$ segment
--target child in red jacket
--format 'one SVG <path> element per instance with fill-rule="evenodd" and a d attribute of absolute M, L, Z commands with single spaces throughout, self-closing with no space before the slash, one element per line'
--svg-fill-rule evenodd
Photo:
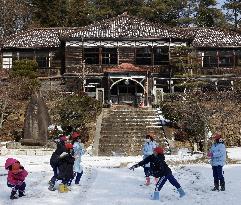
<path fill-rule="evenodd" d="M 18 192 L 18 196 L 21 197 L 26 195 L 24 195 L 26 184 L 24 181 L 28 173 L 20 163 L 18 160 L 12 158 L 8 158 L 5 163 L 5 169 L 9 170 L 8 171 L 7 184 L 7 186 L 12 188 L 10 199 L 15 199 L 19 198 L 16 196 L 17 190 Z"/>

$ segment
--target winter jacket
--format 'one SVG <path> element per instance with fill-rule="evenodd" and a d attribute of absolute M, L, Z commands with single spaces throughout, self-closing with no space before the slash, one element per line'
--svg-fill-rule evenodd
<path fill-rule="evenodd" d="M 143 147 L 143 150 L 142 150 L 144 157 L 146 157 L 153 154 L 154 147 L 155 149 L 157 145 L 155 141 L 149 141 L 151 142 L 146 142 Z"/>
<path fill-rule="evenodd" d="M 66 152 L 65 143 L 63 141 L 59 141 L 58 143 L 57 141 L 57 147 L 55 151 L 53 153 L 50 159 L 50 164 L 53 168 L 57 166 L 58 166 L 59 159 L 61 154 L 64 152 Z"/>
<path fill-rule="evenodd" d="M 28 172 L 22 167 L 21 167 L 19 172 L 17 173 L 13 173 L 12 171 L 8 171 L 7 183 L 15 186 L 16 185 L 21 185 L 25 179 L 28 174 Z"/>
<path fill-rule="evenodd" d="M 226 157 L 226 149 L 224 144 L 222 143 L 215 143 L 211 146 L 210 150 L 211 156 L 211 165 L 214 166 L 223 166 L 225 165 Z"/>
<path fill-rule="evenodd" d="M 73 174 L 73 167 L 75 159 L 74 158 L 69 152 L 68 154 L 62 157 L 60 157 L 58 163 L 58 168 L 59 170 L 58 177 L 56 178 L 61 179 L 70 179 L 74 177 Z"/>
<path fill-rule="evenodd" d="M 74 163 L 74 167 L 73 168 L 74 172 L 81 173 L 83 170 L 82 166 L 80 164 L 81 162 L 81 158 L 85 151 L 84 148 L 81 143 L 77 142 L 74 142 L 73 147 L 73 154 L 75 159 Z"/>
<path fill-rule="evenodd" d="M 159 177 L 166 176 L 172 174 L 172 172 L 170 168 L 168 166 L 165 161 L 165 156 L 162 154 L 156 155 L 152 154 L 140 162 L 139 161 L 138 166 L 142 166 L 148 163 L 150 163 L 150 174 L 155 177 Z"/>
<path fill-rule="evenodd" d="M 156 149 L 157 145 L 155 141 L 149 141 L 151 142 L 146 142 L 143 147 L 142 151 L 143 155 L 143 159 L 144 159 L 149 156 L 153 154 L 153 151 L 155 147 Z M 144 166 L 146 167 L 150 167 L 150 164 L 149 163 Z"/>

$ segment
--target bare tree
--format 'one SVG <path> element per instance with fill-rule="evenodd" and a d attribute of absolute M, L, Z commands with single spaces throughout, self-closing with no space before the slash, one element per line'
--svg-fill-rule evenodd
<path fill-rule="evenodd" d="M 20 0 L 22 1 L 16 0 L 0 0 L 0 37 L 4 38 L 16 32 L 26 28 L 29 24 L 31 19 L 31 7 L 30 0 Z"/>

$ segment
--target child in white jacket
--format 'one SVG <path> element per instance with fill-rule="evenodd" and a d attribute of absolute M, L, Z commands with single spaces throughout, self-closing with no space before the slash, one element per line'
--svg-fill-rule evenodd
<path fill-rule="evenodd" d="M 80 134 L 77 132 L 73 132 L 72 137 L 73 151 L 73 155 L 75 159 L 73 169 L 75 176 L 75 184 L 77 184 L 78 185 L 83 174 L 83 167 L 81 165 L 81 157 L 84 155 L 85 151 L 83 145 L 81 143 L 80 138 Z"/>
<path fill-rule="evenodd" d="M 153 149 L 157 147 L 157 143 L 154 140 L 153 136 L 152 136 L 148 134 L 147 134 L 145 139 L 145 143 L 142 150 L 143 155 L 143 159 L 144 159 L 153 154 Z M 144 165 L 144 171 L 146 179 L 146 183 L 145 183 L 147 186 L 150 185 L 150 163 Z M 156 180 L 157 182 L 157 179 Z"/>

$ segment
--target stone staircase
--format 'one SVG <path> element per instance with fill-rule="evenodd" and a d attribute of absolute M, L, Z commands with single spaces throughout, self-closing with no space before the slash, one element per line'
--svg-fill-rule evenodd
<path fill-rule="evenodd" d="M 142 155 L 142 147 L 144 143 L 145 135 L 150 132 L 153 131 L 156 135 L 155 139 L 160 145 L 165 147 L 166 145 L 163 131 L 160 124 L 156 109 L 148 108 L 135 108 L 128 106 L 114 106 L 111 108 L 107 108 L 103 109 L 102 123 L 101 124 L 98 155 L 101 156 L 131 156 Z"/>

